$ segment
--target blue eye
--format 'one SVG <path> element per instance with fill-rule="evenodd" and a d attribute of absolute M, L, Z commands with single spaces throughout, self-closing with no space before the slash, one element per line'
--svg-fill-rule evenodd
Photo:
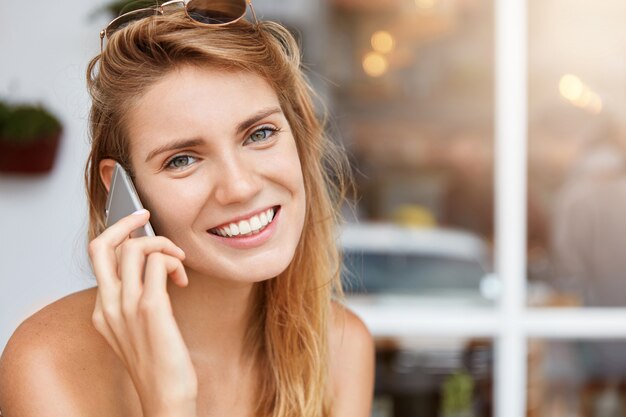
<path fill-rule="evenodd" d="M 166 162 L 165 167 L 174 169 L 179 170 L 188 166 L 192 164 L 195 160 L 197 159 L 189 155 L 177 155 L 172 158 Z"/>
<path fill-rule="evenodd" d="M 268 139 L 280 130 L 273 127 L 265 126 L 255 131 L 249 136 L 249 140 L 254 143 L 262 142 Z"/>

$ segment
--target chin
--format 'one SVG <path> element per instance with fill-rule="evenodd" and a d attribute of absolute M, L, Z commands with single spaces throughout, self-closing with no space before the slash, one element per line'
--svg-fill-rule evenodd
<path fill-rule="evenodd" d="M 293 258 L 293 252 L 290 257 L 283 253 L 278 257 L 270 257 L 263 262 L 242 262 L 236 264 L 232 263 L 217 265 L 207 268 L 206 264 L 196 265 L 185 263 L 185 266 L 195 271 L 201 275 L 210 277 L 222 280 L 233 281 L 242 283 L 246 282 L 251 283 L 260 282 L 274 278 L 286 270 Z"/>

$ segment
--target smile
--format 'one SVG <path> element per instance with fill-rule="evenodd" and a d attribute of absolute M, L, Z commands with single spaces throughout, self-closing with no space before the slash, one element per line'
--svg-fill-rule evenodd
<path fill-rule="evenodd" d="M 240 236 L 240 237 L 252 235 L 260 233 L 271 224 L 274 219 L 274 216 L 279 206 L 268 209 L 247 219 L 245 219 L 222 226 L 214 228 L 209 230 L 209 233 L 228 238 Z"/>

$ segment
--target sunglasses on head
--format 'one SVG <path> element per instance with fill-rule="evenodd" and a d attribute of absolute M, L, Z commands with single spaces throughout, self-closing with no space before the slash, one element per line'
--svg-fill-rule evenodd
<path fill-rule="evenodd" d="M 162 15 L 180 10 L 184 10 L 187 16 L 193 21 L 203 25 L 220 26 L 224 26 L 238 21 L 245 15 L 247 6 L 249 5 L 253 15 L 256 25 L 258 21 L 250 0 L 172 0 L 163 3 L 156 7 L 144 8 L 124 13 L 113 20 L 100 32 L 101 52 L 103 48 L 104 37 L 109 39 L 112 34 L 133 22 L 148 17 L 158 15 Z"/>

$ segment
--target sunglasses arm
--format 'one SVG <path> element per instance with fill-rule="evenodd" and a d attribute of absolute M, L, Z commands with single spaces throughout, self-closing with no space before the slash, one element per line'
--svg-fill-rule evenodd
<path fill-rule="evenodd" d="M 107 31 L 103 30 L 100 33 L 100 40 L 101 54 L 103 51 L 103 47 L 104 39 L 106 32 Z"/>
<path fill-rule="evenodd" d="M 246 0 L 251 11 L 256 25 L 258 26 L 259 23 L 251 0 Z"/>

